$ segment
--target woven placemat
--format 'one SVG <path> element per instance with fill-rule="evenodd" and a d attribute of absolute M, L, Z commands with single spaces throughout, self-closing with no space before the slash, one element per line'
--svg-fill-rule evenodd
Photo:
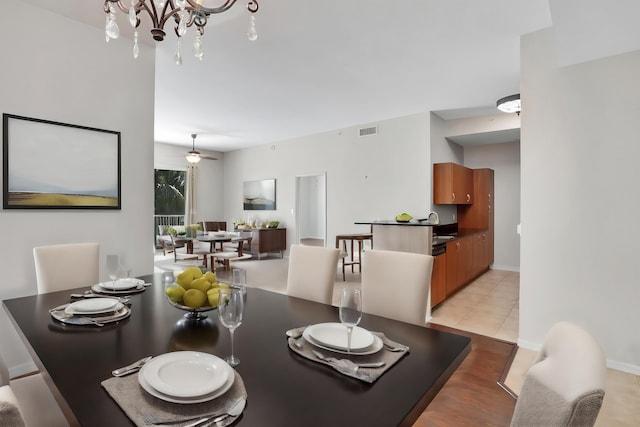
<path fill-rule="evenodd" d="M 239 398 L 248 396 L 242 378 L 234 369 L 234 381 L 229 390 L 222 395 L 210 401 L 192 404 L 183 404 L 167 402 L 151 395 L 144 390 L 138 381 L 138 375 L 131 375 L 123 377 L 113 377 L 103 381 L 101 385 L 118 404 L 130 419 L 138 426 L 153 426 L 154 422 L 176 421 L 185 418 L 191 418 L 216 413 L 223 413 Z M 189 423 L 185 421 L 184 423 L 175 423 L 176 427 Z"/>
<path fill-rule="evenodd" d="M 317 347 L 300 337 L 296 339 L 290 338 L 288 340 L 289 348 L 296 353 L 312 361 L 330 366 L 342 374 L 370 383 L 374 382 L 409 352 L 409 347 L 403 345 L 389 339 L 381 332 L 371 332 L 383 341 L 383 348 L 379 351 L 375 353 L 367 355 L 350 355 L 328 351 Z M 325 355 L 341 359 L 348 359 L 356 363 L 363 363 L 384 362 L 385 366 L 378 368 L 360 368 L 354 373 L 344 369 L 335 364 L 321 360 L 315 356 L 311 350 L 315 350 Z M 390 351 L 387 347 L 396 348 L 402 348 L 402 351 Z"/>

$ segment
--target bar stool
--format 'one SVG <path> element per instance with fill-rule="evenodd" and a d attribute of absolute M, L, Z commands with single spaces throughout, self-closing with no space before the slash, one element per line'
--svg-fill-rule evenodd
<path fill-rule="evenodd" d="M 361 262 L 363 243 L 366 240 L 371 241 L 371 247 L 373 247 L 373 242 L 372 233 L 357 233 L 353 234 L 342 234 L 336 235 L 336 248 L 340 249 L 340 242 L 342 241 L 343 250 L 341 254 L 343 281 L 346 281 L 345 270 L 345 266 L 351 266 L 352 274 L 354 271 L 354 266 L 358 264 L 358 272 L 361 272 Z M 358 244 L 358 258 L 356 259 L 354 255 L 354 243 L 356 240 Z M 347 241 L 349 243 L 350 253 L 347 249 Z M 351 253 L 350 261 L 345 260 Z"/>

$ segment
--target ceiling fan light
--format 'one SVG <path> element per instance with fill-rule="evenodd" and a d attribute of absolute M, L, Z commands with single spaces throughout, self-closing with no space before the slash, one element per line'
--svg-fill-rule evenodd
<path fill-rule="evenodd" d="M 199 162 L 201 159 L 200 153 L 198 151 L 192 150 L 194 151 L 189 151 L 186 156 L 186 160 L 190 163 L 194 164 Z"/>
<path fill-rule="evenodd" d="M 517 113 L 519 116 L 521 109 L 521 105 L 520 94 L 515 94 L 499 99 L 496 104 L 497 105 L 497 109 L 503 112 L 508 113 Z"/>

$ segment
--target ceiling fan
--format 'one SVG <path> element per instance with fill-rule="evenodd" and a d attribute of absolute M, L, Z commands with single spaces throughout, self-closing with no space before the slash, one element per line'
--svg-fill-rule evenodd
<path fill-rule="evenodd" d="M 217 158 L 210 156 L 201 154 L 201 153 L 195 150 L 195 139 L 198 135 L 196 133 L 191 134 L 192 140 L 192 150 L 188 151 L 186 155 L 186 159 L 189 163 L 194 164 L 198 163 L 201 159 L 214 160 L 218 160 Z"/>

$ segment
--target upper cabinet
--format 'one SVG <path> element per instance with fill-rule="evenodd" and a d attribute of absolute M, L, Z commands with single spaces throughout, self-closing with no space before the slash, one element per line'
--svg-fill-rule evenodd
<path fill-rule="evenodd" d="M 437 163 L 433 165 L 434 174 L 433 179 L 434 186 L 433 195 L 433 204 L 450 204 L 461 205 L 472 204 L 474 197 L 474 177 L 473 170 L 454 163 Z"/>

